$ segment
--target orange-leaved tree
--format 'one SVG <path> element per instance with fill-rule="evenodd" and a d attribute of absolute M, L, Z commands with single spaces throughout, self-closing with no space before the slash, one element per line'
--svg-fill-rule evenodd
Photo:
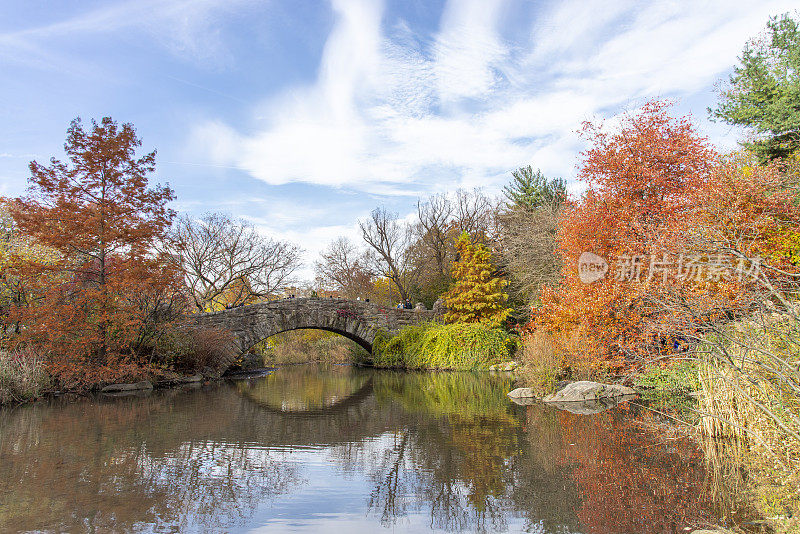
<path fill-rule="evenodd" d="M 624 116 L 617 128 L 608 131 L 601 126 L 585 122 L 583 132 L 589 143 L 578 177 L 588 186 L 581 197 L 562 211 L 558 236 L 563 282 L 559 289 L 547 288 L 542 293 L 542 307 L 535 315 L 534 324 L 556 332 L 573 347 L 581 348 L 572 355 L 583 360 L 577 364 L 617 371 L 651 343 L 643 319 L 646 309 L 642 304 L 649 287 L 655 282 L 650 276 L 649 261 L 680 248 L 682 226 L 688 219 L 692 206 L 687 192 L 705 187 L 717 157 L 706 139 L 698 134 L 688 118 L 673 118 L 668 113 L 669 103 L 654 101 L 646 104 L 637 113 Z M 582 282 L 579 273 L 579 259 L 584 252 L 594 253 L 609 262 L 610 270 L 605 278 L 589 283 Z"/>
<path fill-rule="evenodd" d="M 457 260 L 452 264 L 451 273 L 455 283 L 443 298 L 448 309 L 444 319 L 449 322 L 484 322 L 494 327 L 500 326 L 511 313 L 511 309 L 507 305 L 508 296 L 504 291 L 507 282 L 494 274 L 495 268 L 493 264 L 491 251 L 483 244 L 473 242 L 468 233 L 463 232 L 456 242 Z"/>
<path fill-rule="evenodd" d="M 798 205 L 796 187 L 782 165 L 774 162 L 762 165 L 752 153 L 742 152 L 723 156 L 714 166 L 706 186 L 686 191 L 687 201 L 691 208 L 675 233 L 680 234 L 684 249 L 692 259 L 692 267 L 700 276 L 687 277 L 656 293 L 661 318 L 653 325 L 662 332 L 678 331 L 695 339 L 715 323 L 752 315 L 769 301 L 787 305 L 782 295 L 796 293 L 798 270 L 798 245 L 800 241 L 800 209 Z"/>
<path fill-rule="evenodd" d="M 72 120 L 64 146 L 69 162 L 51 159 L 49 166 L 31 162 L 28 196 L 15 200 L 11 211 L 19 231 L 55 253 L 46 261 L 19 261 L 16 273 L 31 295 L 28 306 L 19 306 L 14 312 L 23 325 L 22 337 L 47 349 L 52 359 L 53 373 L 68 384 L 114 379 L 130 373 L 136 368 L 139 345 L 147 336 L 145 332 L 176 298 L 180 277 L 168 261 L 156 252 L 158 243 L 165 238 L 175 213 L 165 205 L 175 197 L 169 186 L 150 187 L 148 177 L 155 169 L 155 150 L 138 158 L 135 150 L 142 144 L 131 124 L 119 125 L 110 118 L 103 118 L 100 123 L 94 122 L 87 132 L 79 119 Z"/>

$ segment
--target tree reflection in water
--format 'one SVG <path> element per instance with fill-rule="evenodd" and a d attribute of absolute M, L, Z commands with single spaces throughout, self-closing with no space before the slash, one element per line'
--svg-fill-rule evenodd
<path fill-rule="evenodd" d="M 627 532 L 671 532 L 714 519 L 703 493 L 704 471 L 698 449 L 687 439 L 666 439 L 652 416 L 619 409 L 596 416 L 579 416 L 539 406 L 519 407 L 507 402 L 508 380 L 479 373 L 410 373 L 302 366 L 280 370 L 270 378 L 224 384 L 198 391 L 166 391 L 147 397 L 30 406 L 0 413 L 0 531 L 32 530 L 219 531 L 270 525 L 272 506 L 287 505 L 299 494 L 324 506 L 326 484 L 346 485 L 354 496 L 343 512 L 387 527 L 417 529 L 414 518 L 425 518 L 422 526 L 448 531 Z M 296 522 L 308 521 L 315 511 L 294 511 Z M 335 529 L 334 518 L 315 518 L 321 528 Z"/>
<path fill-rule="evenodd" d="M 0 414 L 0 531 L 43 530 L 60 532 L 149 530 L 157 525 L 168 525 L 179 530 L 206 530 L 241 524 L 261 502 L 286 492 L 298 479 L 296 466 L 278 461 L 250 444 L 215 440 L 216 429 L 224 425 L 225 413 L 201 413 L 202 403 L 195 402 L 197 394 L 174 395 L 121 399 L 112 402 L 38 405 Z"/>

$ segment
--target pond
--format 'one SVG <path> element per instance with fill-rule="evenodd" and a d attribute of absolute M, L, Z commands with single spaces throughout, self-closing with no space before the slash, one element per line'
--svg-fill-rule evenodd
<path fill-rule="evenodd" d="M 720 522 L 730 511 L 720 509 L 711 498 L 703 455 L 694 442 L 673 430 L 660 415 L 629 403 L 596 415 L 578 415 L 539 405 L 518 407 L 506 398 L 511 379 L 486 373 L 408 373 L 330 366 L 301 365 L 283 368 L 259 378 L 221 382 L 201 387 L 158 391 L 148 396 L 47 402 L 0 411 L 0 531 L 105 532 L 417 532 L 426 531 L 638 533 L 684 532 L 684 528 Z"/>

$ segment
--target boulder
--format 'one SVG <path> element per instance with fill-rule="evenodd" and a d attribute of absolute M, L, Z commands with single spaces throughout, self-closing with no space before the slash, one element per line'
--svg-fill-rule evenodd
<path fill-rule="evenodd" d="M 182 377 L 176 381 L 181 384 L 186 384 L 197 383 L 202 382 L 203 378 L 202 374 L 198 374 Z"/>
<path fill-rule="evenodd" d="M 510 398 L 514 399 L 525 398 L 532 398 L 536 397 L 533 388 L 518 388 L 513 390 L 507 394 Z"/>
<path fill-rule="evenodd" d="M 556 392 L 541 399 L 547 403 L 581 402 L 594 401 L 605 399 L 609 399 L 631 395 L 636 395 L 636 390 L 625 386 L 613 384 L 604 384 L 588 381 L 580 381 L 570 383 L 563 388 Z"/>
<path fill-rule="evenodd" d="M 520 365 L 514 361 L 509 361 L 502 363 L 490 365 L 488 369 L 491 371 L 504 371 L 508 372 L 513 371 Z"/>
<path fill-rule="evenodd" d="M 624 396 L 601 398 L 602 399 L 584 401 L 548 402 L 547 405 L 561 410 L 567 411 L 574 414 L 583 415 L 591 415 L 599 413 L 614 407 L 622 402 L 636 398 L 636 395 L 622 395 Z"/>
<path fill-rule="evenodd" d="M 153 386 L 151 382 L 147 381 L 142 381 L 137 383 L 131 384 L 113 384 L 103 387 L 101 390 L 102 393 L 113 393 L 133 391 L 139 391 L 152 390 Z"/>

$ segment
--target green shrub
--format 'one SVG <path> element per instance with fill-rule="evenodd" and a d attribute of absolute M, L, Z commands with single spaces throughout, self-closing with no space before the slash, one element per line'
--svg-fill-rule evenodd
<path fill-rule="evenodd" d="M 379 367 L 398 367 L 420 369 L 440 369 L 465 370 L 486 368 L 490 365 L 509 360 L 516 349 L 518 342 L 516 337 L 510 335 L 501 328 L 492 328 L 482 323 L 456 323 L 445 325 L 434 323 L 423 324 L 404 327 L 397 336 L 390 339 L 383 333 L 378 334 L 373 344 L 372 364 Z"/>
<path fill-rule="evenodd" d="M 634 382 L 637 387 L 672 392 L 691 392 L 698 391 L 700 388 L 698 377 L 698 364 L 693 360 L 677 360 L 663 367 L 655 365 L 650 367 L 644 372 L 637 376 Z"/>
<path fill-rule="evenodd" d="M 648 368 L 634 379 L 634 384 L 640 391 L 640 402 L 651 408 L 668 414 L 688 423 L 692 424 L 698 421 L 697 408 L 697 400 L 688 394 L 699 391 L 700 387 L 698 376 L 698 362 L 694 360 L 676 360 L 664 366 L 654 365 Z"/>

